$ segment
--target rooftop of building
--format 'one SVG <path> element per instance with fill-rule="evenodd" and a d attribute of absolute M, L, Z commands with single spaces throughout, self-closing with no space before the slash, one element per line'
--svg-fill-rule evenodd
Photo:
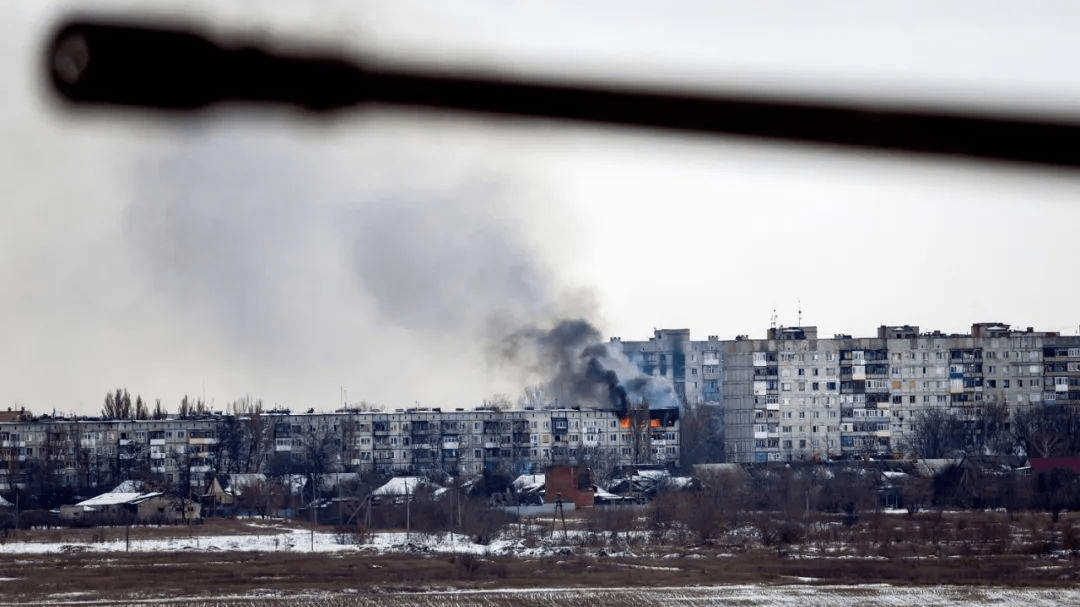
<path fill-rule="evenodd" d="M 1020 329 L 1003 322 L 979 322 L 972 324 L 969 333 L 948 333 L 938 330 L 923 330 L 917 325 L 879 325 L 875 335 L 860 337 L 845 333 L 834 333 L 831 339 L 906 339 L 929 338 L 984 338 L 1026 336 L 1047 337 L 1062 337 L 1059 331 L 1038 331 L 1030 326 Z M 810 325 L 769 327 L 763 339 L 784 341 L 793 340 L 814 340 L 819 339 L 817 326 Z M 654 337 L 649 339 L 648 343 L 662 342 L 677 337 L 679 341 L 689 341 L 689 329 L 654 329 Z M 708 335 L 708 341 L 751 341 L 749 334 L 738 334 L 731 340 L 720 340 L 717 335 Z M 620 337 L 611 337 L 612 342 L 633 344 L 646 343 L 642 341 L 625 341 Z"/>

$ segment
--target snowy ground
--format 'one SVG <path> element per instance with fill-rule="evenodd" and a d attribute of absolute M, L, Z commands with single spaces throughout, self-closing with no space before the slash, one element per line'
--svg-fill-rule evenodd
<path fill-rule="evenodd" d="M 356 546 L 348 546 L 338 543 L 333 534 L 317 532 L 313 534 L 300 528 L 286 529 L 276 525 L 256 523 L 249 523 L 266 533 L 202 536 L 194 535 L 187 538 L 139 539 L 140 527 L 133 528 L 130 544 L 124 540 L 69 542 L 7 541 L 0 545 L 0 554 L 50 554 L 72 552 L 121 552 L 128 550 L 135 552 L 170 552 L 184 550 L 214 551 L 219 550 L 242 551 L 264 551 L 268 552 L 288 550 L 324 552 L 346 550 L 356 550 Z"/>
<path fill-rule="evenodd" d="M 301 527 L 286 527 L 281 524 L 253 521 L 246 523 L 254 533 L 225 535 L 194 535 L 184 538 L 140 539 L 141 528 L 133 526 L 130 541 L 122 539 L 99 541 L 6 541 L 0 544 L 0 554 L 54 554 L 78 552 L 125 552 L 226 551 L 255 552 L 271 552 L 288 551 L 317 553 L 371 551 L 382 553 L 400 551 L 416 552 L 475 553 L 520 553 L 520 540 L 496 540 L 488 545 L 477 545 L 461 534 L 432 535 L 400 532 L 384 532 L 372 534 L 366 543 L 357 544 L 342 540 L 337 534 L 307 530 Z"/>
<path fill-rule="evenodd" d="M 1080 605 L 1080 588 L 1053 589 L 957 586 L 894 586 L 886 584 L 820 585 L 808 578 L 791 578 L 791 584 L 768 584 L 680 587 L 622 588 L 568 588 L 556 587 L 513 590 L 434 590 L 423 592 L 382 592 L 369 588 L 343 588 L 339 591 L 291 595 L 271 593 L 252 596 L 184 597 L 150 600 L 100 601 L 90 593 L 60 593 L 49 595 L 49 601 L 29 604 L 92 605 L 114 604 L 180 606 L 323 606 L 368 605 L 383 607 L 504 606 L 524 607 L 592 604 L 609 605 L 759 606 L 826 607 L 880 606 L 885 607 L 916 605 L 934 607 L 951 605 L 1009 607 Z M 522 539 L 500 539 L 486 546 L 474 544 L 460 534 L 428 535 L 384 532 L 372 535 L 365 544 L 349 544 L 334 534 L 287 526 L 279 521 L 250 520 L 245 523 L 251 534 L 209 535 L 167 539 L 138 538 L 142 530 L 133 527 L 130 550 L 134 552 L 215 552 L 220 551 L 318 553 L 345 552 L 378 554 L 404 552 L 513 554 L 519 556 L 551 555 L 562 548 L 559 533 L 537 548 L 525 549 Z M 28 555 L 123 552 L 130 547 L 122 540 L 88 542 L 41 542 L 7 541 L 0 545 L 0 558 Z M 9 579 L 0 577 L 0 598 Z"/>
<path fill-rule="evenodd" d="M 737 585 L 694 587 L 626 588 L 562 588 L 558 587 L 512 590 L 458 590 L 387 594 L 355 589 L 340 592 L 296 595 L 230 596 L 120 601 L 106 604 L 139 606 L 154 604 L 184 607 L 286 605 L 300 607 L 374 606 L 381 607 L 463 607 L 484 606 L 543 607 L 576 606 L 581 604 L 635 606 L 666 605 L 696 606 L 865 607 L 941 607 L 962 605 L 966 607 L 1052 607 L 1080 604 L 1080 589 L 982 588 L 951 586 L 901 587 L 888 585 L 822 586 L 796 584 L 783 586 L 757 585 Z M 106 603 L 73 596 L 53 596 L 45 605 L 100 605 Z"/>

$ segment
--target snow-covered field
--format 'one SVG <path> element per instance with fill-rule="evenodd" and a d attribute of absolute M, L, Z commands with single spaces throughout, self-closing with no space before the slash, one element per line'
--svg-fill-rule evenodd
<path fill-rule="evenodd" d="M 151 603 L 182 606 L 243 605 L 252 607 L 278 605 L 323 607 L 354 605 L 389 607 L 554 606 L 592 604 L 598 605 L 771 606 L 813 607 L 896 606 L 947 606 L 1026 607 L 1080 605 L 1080 588 L 1050 589 L 1031 588 L 952 586 L 896 586 L 885 584 L 815 584 L 813 579 L 791 577 L 790 584 L 763 584 L 636 588 L 614 587 L 571 588 L 559 587 L 557 578 L 547 578 L 554 586 L 545 588 L 486 590 L 434 589 L 421 592 L 383 591 L 369 587 L 343 588 L 329 592 L 283 594 L 271 591 L 254 596 L 185 597 L 103 601 L 92 593 L 58 592 L 42 602 L 18 604 L 97 605 L 147 605 Z M 149 532 L 133 527 L 130 544 L 122 540 L 92 541 L 6 541 L 0 545 L 0 558 L 17 565 L 19 555 L 122 552 L 126 550 L 145 553 L 241 551 L 239 552 L 344 553 L 383 554 L 396 552 L 502 554 L 521 556 L 550 556 L 565 548 L 557 533 L 538 546 L 526 549 L 522 539 L 515 537 L 497 540 L 486 546 L 474 544 L 462 535 L 433 535 L 384 532 L 371 535 L 364 544 L 351 544 L 334 534 L 290 526 L 278 521 L 249 520 L 244 523 L 246 533 L 193 535 L 189 537 L 147 539 L 138 535 Z M 4 585 L 17 578 L 0 577 L 0 597 L 4 596 Z M 661 567 L 640 565 L 641 569 L 657 569 Z"/>
<path fill-rule="evenodd" d="M 0 554 L 55 554 L 77 552 L 125 552 L 226 551 L 255 552 L 276 552 L 285 551 L 325 553 L 329 552 L 358 551 L 390 552 L 394 551 L 464 553 L 502 553 L 519 549 L 517 540 L 496 540 L 485 546 L 475 544 L 460 534 L 431 535 L 418 533 L 392 532 L 375 533 L 363 544 L 341 542 L 337 534 L 317 531 L 313 533 L 302 527 L 286 527 L 281 524 L 252 521 L 247 523 L 250 532 L 242 534 L 198 535 L 198 528 L 190 537 L 170 538 L 139 538 L 142 528 L 134 527 L 129 540 L 119 539 L 96 541 L 7 541 L 0 543 Z"/>
<path fill-rule="evenodd" d="M 514 591 L 461 591 L 398 595 L 398 600 L 378 604 L 418 606 L 527 605 L 664 605 L 713 606 L 717 605 L 810 607 L 819 605 L 832 607 L 863 606 L 902 606 L 919 605 L 925 607 L 961 605 L 976 607 L 1053 606 L 1080 604 L 1080 590 L 1047 590 L 973 589 L 966 587 L 898 587 L 885 585 L 835 586 L 792 585 L 788 586 L 728 585 L 708 587 L 673 587 L 638 589 L 616 588 L 555 588 Z"/>
<path fill-rule="evenodd" d="M 821 586 L 795 584 L 791 585 L 734 585 L 699 587 L 623 588 L 542 588 L 515 590 L 464 590 L 382 593 L 351 589 L 340 592 L 295 595 L 233 596 L 140 600 L 105 602 L 81 599 L 77 596 L 55 596 L 43 605 L 124 605 L 141 606 L 151 604 L 191 607 L 232 606 L 268 607 L 272 605 L 307 607 L 367 606 L 378 607 L 551 607 L 585 605 L 616 605 L 632 607 L 658 605 L 700 606 L 855 607 L 906 607 L 912 605 L 931 607 L 963 606 L 968 607 L 1052 607 L 1080 604 L 1080 589 L 1053 590 L 1049 589 L 942 586 L 902 587 L 887 585 Z"/>

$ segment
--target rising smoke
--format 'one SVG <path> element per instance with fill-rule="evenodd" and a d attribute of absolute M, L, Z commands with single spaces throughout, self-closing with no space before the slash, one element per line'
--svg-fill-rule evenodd
<path fill-rule="evenodd" d="M 618 343 L 603 342 L 600 332 L 585 319 L 565 319 L 556 322 L 549 328 L 531 327 L 519 330 L 505 337 L 499 344 L 500 357 L 507 363 L 528 368 L 541 377 L 546 391 L 553 401 L 549 404 L 608 408 L 624 414 L 631 407 L 645 406 L 654 408 L 677 407 L 679 402 L 670 381 L 665 378 L 644 375 L 627 357 Z"/>
<path fill-rule="evenodd" d="M 466 407 L 495 392 L 515 392 L 528 383 L 542 383 L 549 398 L 563 406 L 594 406 L 624 410 L 632 404 L 670 405 L 675 399 L 669 383 L 640 375 L 617 347 L 603 342 L 600 332 L 586 320 L 556 320 L 593 316 L 589 290 L 567 286 L 557 269 L 565 261 L 555 256 L 568 225 L 543 221 L 534 210 L 542 207 L 513 171 L 489 166 L 465 155 L 420 153 L 406 146 L 387 146 L 395 137 L 373 137 L 352 149 L 348 167 L 329 159 L 336 150 L 277 135 L 235 133 L 198 135 L 145 155 L 139 165 L 135 199 L 126 217 L 129 246 L 155 298 L 166 303 L 164 322 L 180 322 L 201 348 L 228 352 L 230 373 L 250 383 L 233 388 L 234 393 L 252 392 L 252 383 L 272 375 L 276 382 L 254 391 L 275 391 L 267 397 L 319 406 L 310 389 L 289 390 L 287 385 L 330 383 L 320 394 L 336 393 L 340 382 L 353 385 L 359 396 L 400 406 L 417 400 Z"/>

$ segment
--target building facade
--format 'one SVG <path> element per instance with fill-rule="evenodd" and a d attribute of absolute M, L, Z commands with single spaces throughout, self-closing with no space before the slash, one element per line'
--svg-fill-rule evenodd
<path fill-rule="evenodd" d="M 413 409 L 393 411 L 347 411 L 293 415 L 281 411 L 242 417 L 217 415 L 180 419 L 140 420 L 106 420 L 21 417 L 18 421 L 0 422 L 0 491 L 61 486 L 84 488 L 106 487 L 126 479 L 143 479 L 184 491 L 202 491 L 216 473 L 376 472 L 383 474 L 423 474 L 440 471 L 455 476 L 495 471 L 513 475 L 539 471 L 552 464 L 585 465 L 600 473 L 631 464 L 677 465 L 679 461 L 679 409 L 632 410 L 621 418 L 614 411 L 576 408 L 546 409 L 466 410 Z"/>
<path fill-rule="evenodd" d="M 684 403 L 702 403 L 718 405 L 723 400 L 724 362 L 724 347 L 718 336 L 712 335 L 705 341 L 691 341 L 689 329 L 661 329 L 653 331 L 655 336 L 646 341 L 624 341 L 617 337 L 610 339 L 614 343 L 620 344 L 625 355 L 645 375 L 666 379 L 671 382 L 678 398 Z"/>
<path fill-rule="evenodd" d="M 723 412 L 723 448 L 729 462 L 799 461 L 859 456 L 904 456 L 910 449 L 913 426 L 927 410 L 940 409 L 959 415 L 974 415 L 990 403 L 1005 405 L 1012 414 L 1040 406 L 1080 406 L 1080 336 L 1063 336 L 1053 332 L 1014 329 L 1002 323 L 976 323 L 967 335 L 920 331 L 918 326 L 880 326 L 875 337 L 840 335 L 819 339 L 816 326 L 771 328 L 764 339 L 737 338 L 722 341 L 711 335 L 706 341 L 691 341 L 688 330 L 656 330 L 654 338 L 644 342 L 616 340 L 642 373 L 671 378 L 686 404 L 719 406 Z"/>
<path fill-rule="evenodd" d="M 992 402 L 1015 414 L 1036 407 L 1080 407 L 1080 336 L 1016 329 L 1000 323 L 976 323 L 966 335 L 921 331 L 916 325 L 881 326 L 874 337 L 819 336 L 813 326 L 770 328 L 764 339 L 750 338 L 691 340 L 689 330 L 658 330 L 648 341 L 613 340 L 642 374 L 669 380 L 682 404 L 710 407 L 724 419 L 718 435 L 704 438 L 720 442 L 727 462 L 803 461 L 867 456 L 896 457 L 909 453 L 915 425 L 925 412 L 936 410 L 975 416 Z M 150 420 L 113 420 L 34 417 L 24 411 L 0 412 L 0 492 L 19 487 L 100 487 L 135 477 L 178 489 L 203 490 L 213 475 L 222 473 L 371 472 L 402 475 L 441 472 L 457 476 L 493 471 L 522 475 L 560 464 L 591 467 L 598 479 L 617 467 L 636 464 L 678 465 L 682 457 L 680 408 L 643 408 L 623 413 L 603 409 L 557 408 L 360 411 L 295 415 L 280 411 L 248 416 L 209 416 Z"/>

